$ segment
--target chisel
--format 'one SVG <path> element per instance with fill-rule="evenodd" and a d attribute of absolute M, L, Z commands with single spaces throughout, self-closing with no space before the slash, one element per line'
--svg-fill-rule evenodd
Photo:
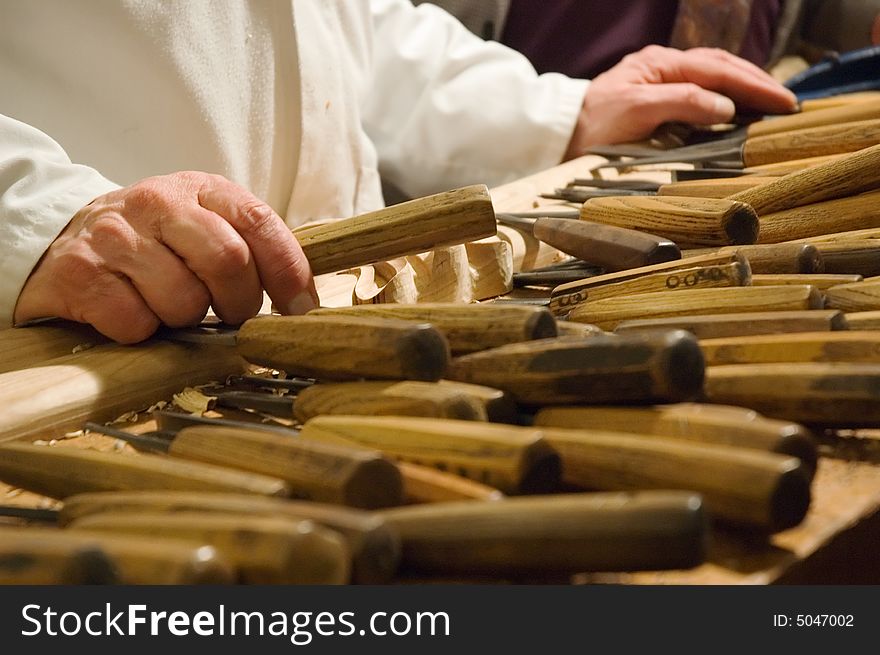
<path fill-rule="evenodd" d="M 731 404 L 753 408 L 766 416 L 826 427 L 850 428 L 861 427 L 880 427 L 880 365 L 874 364 L 833 362 L 829 363 L 793 363 L 749 364 L 708 367 L 705 391 L 706 398 L 712 403 Z"/>
<path fill-rule="evenodd" d="M 847 330 L 847 320 L 839 310 L 796 310 L 792 311 L 750 312 L 723 314 L 688 315 L 649 319 L 619 321 L 613 331 L 618 334 L 624 334 L 645 330 L 670 329 L 682 329 L 691 332 L 698 338 L 703 339 L 750 335 L 839 330 Z"/>
<path fill-rule="evenodd" d="M 559 428 L 541 428 L 545 437 L 562 459 L 563 481 L 576 487 L 600 490 L 677 489 L 701 494 L 711 515 L 726 522 L 764 531 L 775 532 L 796 526 L 803 520 L 810 503 L 810 476 L 798 458 L 753 449 L 694 443 L 676 439 L 600 430 L 578 430 Z"/>
<path fill-rule="evenodd" d="M 172 514 L 187 512 L 230 514 L 271 517 L 296 521 L 307 519 L 332 530 L 345 538 L 351 554 L 353 582 L 364 584 L 381 584 L 387 582 L 397 570 L 400 553 L 399 535 L 378 514 L 341 506 L 305 501 L 297 501 L 241 494 L 189 492 L 144 491 L 140 492 L 112 492 L 81 494 L 66 498 L 57 516 L 58 523 L 63 526 L 90 515 L 107 513 L 126 514 L 157 513 Z"/>
<path fill-rule="evenodd" d="M 593 277 L 559 285 L 553 289 L 549 304 L 550 311 L 558 316 L 564 316 L 574 307 L 593 297 L 600 287 L 607 285 L 611 287 L 612 293 L 605 296 L 620 295 L 612 292 L 645 293 L 653 290 L 674 288 L 681 290 L 694 287 L 705 286 L 718 287 L 732 278 L 744 280 L 744 274 L 751 269 L 744 257 L 735 252 L 715 253 L 618 272 Z M 641 278 L 649 278 L 647 283 L 640 282 Z M 682 273 L 683 269 L 689 269 L 687 274 Z M 720 272 L 728 271 L 727 277 Z M 718 269 L 717 273 L 709 272 Z"/>
<path fill-rule="evenodd" d="M 732 160 L 742 167 L 749 167 L 811 157 L 853 152 L 877 144 L 880 140 L 880 122 L 875 115 L 871 120 L 854 120 L 839 124 L 831 124 L 757 136 L 740 135 L 707 143 L 671 149 L 652 156 L 603 163 L 590 169 L 595 171 L 607 168 L 621 168 L 670 163 Z"/>
<path fill-rule="evenodd" d="M 730 178 L 712 179 L 704 179 L 674 182 L 662 185 L 658 191 L 658 196 L 680 196 L 710 198 L 725 198 L 732 194 L 770 181 L 775 178 L 756 176 L 739 176 Z"/>
<path fill-rule="evenodd" d="M 511 426 L 463 421 L 409 417 L 321 416 L 310 420 L 302 427 L 302 437 L 334 443 L 353 444 L 374 448 L 403 461 L 432 466 L 494 487 L 506 494 L 543 493 L 556 489 L 559 481 L 559 460 L 557 454 L 543 442 L 540 432 Z"/>
<path fill-rule="evenodd" d="M 212 547 L 201 543 L 177 539 L 142 539 L 125 535 L 63 531 L 55 529 L 31 527 L 24 528 L 0 527 L 0 584 L 40 585 L 58 584 L 195 585 L 234 584 L 237 574 L 233 566 Z"/>
<path fill-rule="evenodd" d="M 700 344 L 707 366 L 794 362 L 831 362 L 880 363 L 880 331 L 838 331 L 806 333 L 732 337 L 702 340 Z"/>
<path fill-rule="evenodd" d="M 679 259 L 681 254 L 677 245 L 668 239 L 640 231 L 582 220 L 573 220 L 561 218 L 546 218 L 528 219 L 499 213 L 496 218 L 503 224 L 518 228 L 523 228 L 537 239 L 565 253 L 609 271 L 617 271 Z"/>
<path fill-rule="evenodd" d="M 852 312 L 846 314 L 846 320 L 850 330 L 880 330 L 880 310 L 872 310 L 874 311 Z"/>
<path fill-rule="evenodd" d="M 390 379 L 437 380 L 443 376 L 449 361 L 449 346 L 444 336 L 430 324 L 382 318 L 355 316 L 283 316 L 265 315 L 246 321 L 236 330 L 205 328 L 174 330 L 167 333 L 168 339 L 233 346 L 238 354 L 251 363 L 282 370 L 292 375 L 334 380 L 355 379 L 366 377 Z"/>
<path fill-rule="evenodd" d="M 474 185 L 408 201 L 369 213 L 319 226 L 302 228 L 294 232 L 315 275 L 343 270 L 479 239 L 496 234 L 495 215 L 488 189 L 483 185 Z"/>
<path fill-rule="evenodd" d="M 569 315 L 569 320 L 586 322 L 607 330 L 614 329 L 617 324 L 625 320 L 682 316 L 711 312 L 719 314 L 750 312 L 771 312 L 791 310 L 823 309 L 823 295 L 816 289 L 808 285 L 784 285 L 753 287 L 748 286 L 648 293 L 631 296 L 623 296 L 585 302 L 573 308 Z"/>
<path fill-rule="evenodd" d="M 382 511 L 382 515 L 402 536 L 402 572 L 428 573 L 484 574 L 494 577 L 545 573 L 568 574 L 587 571 L 648 570 L 690 568 L 704 561 L 708 539 L 707 522 L 700 496 L 682 492 L 639 492 L 635 493 L 584 493 L 512 498 L 494 503 L 460 502 L 397 508 Z"/>
<path fill-rule="evenodd" d="M 288 483 L 276 478 L 203 463 L 178 460 L 156 456 L 129 456 L 79 448 L 51 447 L 17 443 L 0 444 L 0 479 L 8 484 L 53 498 L 62 499 L 75 494 L 98 491 L 150 489 L 235 492 L 275 496 L 290 496 Z"/>
<path fill-rule="evenodd" d="M 797 457 L 801 460 L 806 471 L 812 476 L 816 468 L 818 457 L 816 439 L 805 427 L 795 423 L 766 418 L 752 410 L 740 407 L 690 403 L 644 407 L 544 407 L 534 416 L 534 425 L 539 426 L 637 433 L 704 443 L 754 449 Z"/>
<path fill-rule="evenodd" d="M 838 240 L 831 242 L 813 244 L 821 254 L 826 266 L 826 272 L 842 274 L 856 274 L 868 278 L 880 275 L 880 237 L 871 239 Z"/>
<path fill-rule="evenodd" d="M 760 274 L 752 276 L 752 286 L 797 285 L 807 284 L 813 286 L 821 292 L 838 285 L 862 281 L 863 277 L 859 275 L 837 274 Z"/>
<path fill-rule="evenodd" d="M 848 312 L 874 311 L 880 309 L 880 277 L 870 277 L 858 282 L 835 286 L 825 291 L 826 303 L 828 307 Z"/>
<path fill-rule="evenodd" d="M 775 212 L 764 213 L 759 218 L 760 230 L 758 243 L 775 243 L 797 240 L 853 230 L 880 227 L 880 213 L 877 209 L 880 198 L 880 190 L 874 190 L 846 197 L 807 204 Z"/>
<path fill-rule="evenodd" d="M 593 404 L 640 402 L 669 402 L 693 399 L 701 390 L 704 363 L 697 341 L 688 333 L 677 329 L 622 336 L 602 335 L 589 338 L 569 337 L 510 345 L 457 358 L 452 363 L 450 377 L 462 381 L 486 385 L 505 390 L 519 402 L 527 405 L 588 403 Z"/>
<path fill-rule="evenodd" d="M 624 228 L 645 231 L 672 240 L 681 248 L 691 247 L 733 245 L 755 243 L 759 235 L 759 221 L 754 209 L 745 203 L 727 199 L 683 197 L 678 196 L 631 197 L 622 196 L 591 199 L 584 203 L 580 211 L 583 220 Z"/>
<path fill-rule="evenodd" d="M 378 303 L 335 308 L 321 308 L 309 312 L 307 316 L 324 317 L 394 319 L 413 322 L 429 323 L 442 333 L 448 342 L 451 352 L 455 354 L 469 353 L 510 343 L 553 337 L 557 334 L 554 317 L 545 309 L 537 307 L 495 305 L 483 303 L 420 303 L 414 304 Z"/>
<path fill-rule="evenodd" d="M 68 523 L 66 531 L 75 533 L 79 531 L 132 535 L 150 539 L 161 538 L 183 539 L 210 545 L 237 568 L 242 584 L 344 584 L 349 582 L 351 565 L 347 546 L 342 536 L 309 520 L 293 521 L 274 517 L 182 511 L 174 514 L 138 512 L 100 513 L 86 516 Z"/>
<path fill-rule="evenodd" d="M 414 463 L 401 461 L 398 464 L 404 476 L 404 493 L 407 503 L 414 504 L 446 502 L 461 500 L 496 501 L 505 497 L 501 491 L 482 483 L 457 475 Z"/>
<path fill-rule="evenodd" d="M 221 426 L 190 426 L 175 432 L 164 432 L 162 437 L 149 434 L 138 435 L 106 426 L 87 422 L 86 429 L 124 440 L 139 450 L 166 453 L 177 458 L 238 469 L 285 480 L 295 498 L 371 509 L 401 504 L 403 499 L 402 479 L 396 465 L 374 450 L 348 447 L 283 436 L 266 430 Z"/>
<path fill-rule="evenodd" d="M 752 274 L 805 273 L 821 273 L 825 271 L 825 264 L 818 248 L 812 244 L 767 244 L 756 245 L 728 246 L 716 249 L 701 249 L 684 251 L 683 259 L 685 263 L 693 256 L 702 256 L 712 254 L 725 254 L 738 253 L 747 258 Z"/>

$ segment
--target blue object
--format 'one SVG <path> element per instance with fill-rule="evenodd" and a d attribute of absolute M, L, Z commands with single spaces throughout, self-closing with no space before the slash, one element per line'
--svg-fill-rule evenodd
<path fill-rule="evenodd" d="M 846 93 L 875 90 L 880 90 L 880 45 L 838 54 L 834 53 L 806 70 L 794 76 L 785 82 L 785 86 L 797 95 L 799 100 L 821 98 Z"/>

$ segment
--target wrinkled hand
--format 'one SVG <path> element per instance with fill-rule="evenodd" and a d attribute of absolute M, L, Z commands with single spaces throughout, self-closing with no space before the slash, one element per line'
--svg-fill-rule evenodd
<path fill-rule="evenodd" d="M 648 136 L 663 122 L 676 121 L 707 125 L 729 121 L 734 115 L 735 105 L 766 113 L 790 113 L 797 109 L 796 96 L 758 67 L 723 50 L 707 48 L 695 48 L 684 51 L 653 45 L 627 56 L 618 64 L 595 78 L 588 89 L 580 116 L 565 159 L 580 155 L 585 147 L 597 144 L 609 144 L 636 141 Z"/>
<path fill-rule="evenodd" d="M 43 317 L 54 316 L 90 324 L 110 338 L 126 344 L 146 339 L 162 324 L 177 328 L 200 323 L 211 306 L 223 321 L 237 325 L 259 312 L 265 289 L 281 313 L 303 313 L 316 306 L 316 294 L 310 267 L 297 241 L 282 220 L 269 206 L 224 177 L 197 172 L 183 172 L 144 180 L 101 196 L 79 211 L 46 252 L 21 291 L 15 311 L 15 323 Z"/>

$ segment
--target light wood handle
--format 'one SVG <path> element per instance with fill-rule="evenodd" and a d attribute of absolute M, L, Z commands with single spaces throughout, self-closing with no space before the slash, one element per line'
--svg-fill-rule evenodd
<path fill-rule="evenodd" d="M 802 159 L 798 159 L 744 168 L 743 172 L 748 175 L 772 177 L 778 177 L 810 168 L 816 165 L 838 160 L 848 155 L 844 154 L 836 154 Z"/>
<path fill-rule="evenodd" d="M 346 543 L 341 536 L 308 520 L 298 522 L 263 516 L 189 512 L 181 512 L 176 514 L 158 513 L 109 513 L 93 514 L 73 521 L 66 529 L 75 532 L 80 530 L 134 535 L 150 538 L 175 538 L 189 540 L 211 545 L 237 567 L 242 582 L 248 584 L 344 584 L 350 580 L 350 562 Z"/>
<path fill-rule="evenodd" d="M 880 91 L 863 91 L 861 92 L 855 92 L 839 94 L 822 98 L 807 99 L 800 102 L 802 112 L 816 111 L 823 109 L 876 100 L 880 99 Z"/>
<path fill-rule="evenodd" d="M 825 262 L 827 271 L 841 274 L 860 275 L 864 277 L 872 277 L 880 275 L 880 237 L 870 239 L 839 240 L 831 242 L 814 244 Z"/>
<path fill-rule="evenodd" d="M 309 500 L 370 509 L 401 504 L 404 498 L 401 476 L 395 464 L 382 456 L 378 451 L 310 441 L 302 438 L 293 438 L 262 431 L 220 426 L 192 426 L 180 430 L 171 442 L 169 453 L 187 459 L 236 468 L 277 478 L 288 483 L 293 497 Z"/>
<path fill-rule="evenodd" d="M 729 199 L 748 204 L 761 216 L 805 205 L 853 195 L 880 187 L 880 145 L 876 145 L 818 165 L 783 176 L 771 182 L 731 195 Z"/>
<path fill-rule="evenodd" d="M 167 538 L 146 540 L 126 535 L 62 531 L 54 529 L 30 527 L 24 528 L 0 527 L 0 584 L 75 584 L 116 583 L 131 585 L 160 585 L 231 584 L 236 581 L 237 572 L 229 561 L 214 548 L 197 542 Z"/>
<path fill-rule="evenodd" d="M 147 407 L 176 393 L 185 387 L 223 379 L 244 369 L 244 364 L 231 347 L 168 343 L 145 343 L 136 348 L 104 345 L 79 353 L 47 361 L 37 367 L 0 374 L 0 395 L 3 399 L 3 410 L 0 414 L 0 442 L 33 436 L 57 436 L 79 428 L 86 420 L 101 421 L 115 419 L 124 412 Z"/>
<path fill-rule="evenodd" d="M 437 380 L 445 373 L 449 359 L 449 347 L 447 341 L 437 329 L 428 324 L 370 317 L 343 316 L 263 316 L 245 322 L 238 331 L 237 348 L 242 357 L 255 364 L 284 370 L 289 374 L 322 379 L 355 379 L 365 377 L 392 379 Z"/>
<path fill-rule="evenodd" d="M 606 284 L 617 284 L 634 282 L 641 277 L 658 274 L 669 274 L 686 269 L 691 269 L 697 267 L 722 267 L 741 262 L 743 258 L 734 252 L 730 253 L 719 253 L 712 251 L 705 255 L 697 257 L 689 257 L 685 260 L 672 261 L 614 273 L 610 273 L 561 284 L 555 287 L 551 293 L 550 310 L 557 315 L 563 315 L 568 313 L 572 306 L 579 304 L 584 301 L 590 290 Z"/>
<path fill-rule="evenodd" d="M 672 240 L 681 247 L 725 245 L 754 243 L 758 237 L 758 219 L 753 209 L 746 204 L 723 199 L 694 198 L 674 196 L 651 197 L 639 196 L 622 196 L 591 199 L 584 203 L 580 213 L 582 219 L 610 225 L 649 232 Z"/>
<path fill-rule="evenodd" d="M 880 310 L 880 278 L 869 278 L 860 282 L 836 286 L 825 292 L 827 306 L 847 312 L 856 312 Z"/>
<path fill-rule="evenodd" d="M 275 496 L 289 496 L 290 490 L 287 484 L 280 479 L 202 463 L 184 461 L 157 455 L 129 456 L 86 449 L 40 446 L 15 443 L 0 444 L 0 479 L 8 484 L 54 498 L 62 499 L 75 494 L 98 491 L 152 489 L 239 492 Z"/>
<path fill-rule="evenodd" d="M 482 574 L 491 576 L 596 571 L 650 570 L 693 567 L 704 560 L 707 541 L 707 523 L 700 497 L 694 494 L 671 492 L 642 492 L 633 494 L 615 493 L 572 494 L 508 499 L 495 503 L 468 502 L 446 503 L 398 508 L 382 511 L 385 519 L 401 533 L 403 545 L 402 567 L 407 572 Z"/>
<path fill-rule="evenodd" d="M 496 234 L 495 212 L 487 188 L 483 185 L 474 185 L 408 201 L 355 217 L 295 232 L 315 275 L 343 270 L 479 239 Z"/>
<path fill-rule="evenodd" d="M 708 365 L 797 362 L 829 362 L 880 363 L 880 332 L 864 331 L 838 331 L 830 332 L 748 336 L 703 340 L 700 345 Z"/>
<path fill-rule="evenodd" d="M 842 284 L 846 284 L 860 281 L 864 278 L 860 275 L 834 274 L 763 274 L 752 276 L 752 286 L 805 285 L 810 285 L 823 292 L 832 287 Z"/>
<path fill-rule="evenodd" d="M 759 243 L 776 243 L 846 231 L 880 227 L 880 213 L 877 209 L 880 198 L 880 191 L 872 191 L 847 197 L 804 205 L 776 212 L 763 214 L 760 218 L 761 230 Z"/>
<path fill-rule="evenodd" d="M 139 491 L 135 492 L 110 492 L 81 494 L 66 498 L 58 516 L 60 525 L 66 525 L 85 516 L 110 512 L 120 514 L 199 512 L 274 517 L 297 521 L 309 519 L 344 536 L 351 552 L 353 581 L 362 584 L 379 584 L 387 582 L 397 570 L 400 553 L 399 536 L 378 514 L 341 506 L 307 501 L 297 501 L 246 494 L 202 492 Z"/>
<path fill-rule="evenodd" d="M 743 147 L 743 163 L 749 167 L 789 160 L 852 152 L 876 145 L 880 142 L 880 120 L 875 119 L 790 131 L 747 139 Z"/>
<path fill-rule="evenodd" d="M 677 292 L 660 292 L 613 298 L 584 303 L 573 309 L 568 320 L 587 322 L 608 330 L 625 320 L 691 315 L 710 312 L 721 314 L 744 312 L 767 312 L 793 310 L 822 309 L 823 297 L 815 288 L 807 285 L 787 285 L 785 286 L 735 287 L 708 289 L 699 289 Z"/>
<path fill-rule="evenodd" d="M 768 416 L 807 424 L 828 427 L 880 427 L 880 364 L 827 363 L 789 363 L 728 365 L 708 368 L 705 393 L 708 400 L 717 403 L 739 405 L 752 408 Z"/>
<path fill-rule="evenodd" d="M 529 405 L 552 404 L 671 401 L 688 400 L 698 394 L 701 386 L 703 363 L 698 345 L 690 334 L 676 330 L 622 337 L 607 335 L 588 339 L 564 338 L 507 346 L 454 359 L 450 372 L 450 378 L 504 389 L 518 401 Z"/>
<path fill-rule="evenodd" d="M 643 435 L 653 435 L 702 443 L 754 449 L 798 457 L 811 476 L 815 472 L 818 456 L 814 436 L 804 427 L 796 423 L 766 418 L 751 410 L 739 407 L 690 403 L 644 407 L 544 407 L 535 415 L 534 424 L 540 426 L 636 433 Z"/>
<path fill-rule="evenodd" d="M 400 462 L 399 466 L 404 480 L 404 495 L 409 504 L 446 502 L 462 500 L 493 501 L 503 499 L 504 495 L 500 490 L 464 477 L 432 468 L 408 462 Z"/>
<path fill-rule="evenodd" d="M 609 283 L 600 281 L 596 283 L 591 279 L 585 280 L 577 293 L 551 297 L 550 308 L 554 313 L 565 314 L 585 302 L 617 297 L 662 291 L 681 291 L 751 285 L 751 271 L 749 263 L 744 257 L 738 260 L 726 265 L 683 268 L 673 271 L 640 276 L 623 281 Z"/>
<path fill-rule="evenodd" d="M 872 310 L 874 311 L 852 312 L 846 314 L 846 320 L 850 330 L 880 330 L 880 310 Z"/>
<path fill-rule="evenodd" d="M 48 360 L 81 351 L 108 342 L 108 339 L 89 326 L 78 323 L 59 321 L 49 323 L 8 329 L 0 331 L 0 373 L 31 367 Z"/>
<path fill-rule="evenodd" d="M 558 456 L 542 441 L 539 431 L 485 423 L 405 417 L 322 416 L 311 419 L 305 424 L 301 433 L 303 437 L 335 443 L 353 443 L 378 449 L 388 455 L 402 460 L 436 467 L 499 489 L 504 493 L 546 492 L 555 489 L 558 483 L 559 469 Z"/>
<path fill-rule="evenodd" d="M 795 526 L 803 520 L 810 503 L 810 480 L 798 458 L 750 449 L 692 443 L 681 440 L 605 431 L 569 430 L 545 427 L 544 434 L 563 459 L 563 481 L 581 488 L 601 490 L 666 489 L 688 490 L 702 495 L 711 515 L 729 522 L 774 533 Z"/>
<path fill-rule="evenodd" d="M 682 329 L 691 332 L 698 338 L 704 339 L 753 334 L 766 334 L 839 330 L 848 329 L 843 313 L 838 310 L 795 310 L 793 311 L 749 312 L 726 314 L 689 315 L 652 319 L 630 320 L 622 321 L 615 326 L 615 333 L 624 334 L 637 331 L 663 329 Z"/>
<path fill-rule="evenodd" d="M 575 323 L 565 320 L 558 320 L 557 325 L 560 337 L 577 337 L 588 338 L 605 334 L 605 332 L 599 328 L 585 323 Z"/>
<path fill-rule="evenodd" d="M 364 381 L 354 382 L 317 384 L 298 392 L 294 406 L 294 417 L 302 423 L 316 416 L 331 414 L 366 415 L 393 415 L 487 421 L 488 417 L 483 403 L 460 391 L 434 382 L 404 381 Z"/>
<path fill-rule="evenodd" d="M 838 125 L 850 122 L 867 120 L 880 118 L 880 99 L 872 99 L 858 102 L 843 103 L 835 106 L 804 111 L 796 114 L 781 116 L 763 120 L 750 124 L 747 129 L 748 137 L 756 137 L 789 131 L 816 127 Z"/>
<path fill-rule="evenodd" d="M 659 196 L 680 196 L 706 198 L 725 198 L 734 193 L 771 181 L 773 177 L 753 176 L 741 176 L 729 178 L 720 178 L 700 180 L 689 180 L 661 185 L 658 191 Z"/>
<path fill-rule="evenodd" d="M 444 334 L 453 354 L 463 354 L 516 342 L 555 337 L 557 332 L 554 318 L 545 308 L 537 307 L 506 305 L 453 303 L 427 303 L 409 304 L 382 303 L 333 308 L 322 308 L 309 312 L 308 316 L 372 317 L 430 323 Z"/>
<path fill-rule="evenodd" d="M 533 233 L 536 238 L 566 253 L 609 271 L 617 271 L 679 259 L 680 252 L 677 246 L 668 239 L 640 231 L 583 220 L 578 221 L 569 219 L 540 218 L 534 223 Z"/>
<path fill-rule="evenodd" d="M 713 252 L 717 254 L 727 254 L 738 253 L 747 259 L 752 273 L 757 274 L 806 273 L 820 273 L 824 271 L 824 263 L 818 249 L 811 244 L 763 244 L 759 245 L 729 246 L 714 250 L 692 250 L 684 252 L 684 261 L 687 262 L 691 255 L 705 255 Z"/>

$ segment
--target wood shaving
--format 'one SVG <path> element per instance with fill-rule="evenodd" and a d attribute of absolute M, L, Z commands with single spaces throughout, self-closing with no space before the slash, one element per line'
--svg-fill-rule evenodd
<path fill-rule="evenodd" d="M 75 346 L 72 350 L 72 355 L 92 348 L 96 345 L 92 343 L 83 343 Z"/>
<path fill-rule="evenodd" d="M 19 488 L 13 488 L 6 491 L 5 496 L 7 498 L 13 498 L 19 496 L 23 493 L 23 490 Z"/>
<path fill-rule="evenodd" d="M 131 411 L 125 413 L 113 420 L 110 424 L 129 423 L 136 423 L 138 420 L 138 412 Z"/>
<path fill-rule="evenodd" d="M 214 397 L 208 396 L 197 389 L 192 387 L 186 387 L 183 391 L 173 396 L 174 404 L 179 408 L 189 413 L 200 415 L 212 408 L 214 403 Z"/>

